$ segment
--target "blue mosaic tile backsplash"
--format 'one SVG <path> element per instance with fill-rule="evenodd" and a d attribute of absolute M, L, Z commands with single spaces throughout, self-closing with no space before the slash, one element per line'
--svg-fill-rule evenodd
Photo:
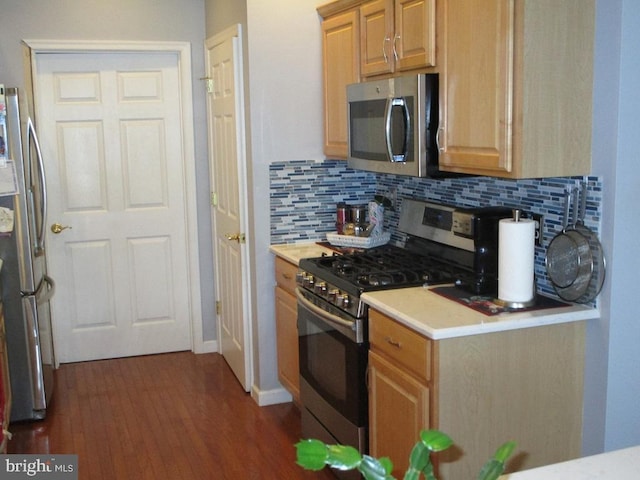
<path fill-rule="evenodd" d="M 544 265 L 545 252 L 553 236 L 562 229 L 564 194 L 567 189 L 578 187 L 585 179 L 588 183 L 588 195 L 585 219 L 585 225 L 599 234 L 601 214 L 602 184 L 600 177 L 570 177 L 539 179 L 511 180 L 488 177 L 462 177 L 446 179 L 427 179 L 366 172 L 350 169 L 344 161 L 328 160 L 319 162 L 311 160 L 284 161 L 270 164 L 270 182 L 271 244 L 277 244 L 326 239 L 326 232 L 335 232 L 336 203 L 363 204 L 373 199 L 375 194 L 382 194 L 394 200 L 395 211 L 385 211 L 385 229 L 392 233 L 391 243 L 403 246 L 405 239 L 404 234 L 397 230 L 402 198 L 413 198 L 466 207 L 492 206 L 508 206 L 544 216 L 542 245 L 536 247 L 535 269 L 538 291 L 554 295 L 553 289 L 547 277 Z"/>

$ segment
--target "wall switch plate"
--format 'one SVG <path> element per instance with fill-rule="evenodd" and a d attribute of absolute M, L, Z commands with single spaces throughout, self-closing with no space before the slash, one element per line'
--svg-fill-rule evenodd
<path fill-rule="evenodd" d="M 543 236 L 544 216 L 539 214 L 531 213 L 531 217 L 535 222 L 535 245 L 542 246 L 543 242 Z"/>
<path fill-rule="evenodd" d="M 385 189 L 378 192 L 376 194 L 381 195 L 387 198 L 390 202 L 392 206 L 393 210 L 398 210 L 399 207 L 397 203 L 398 202 L 397 193 L 397 188 L 395 187 L 389 187 Z"/>
<path fill-rule="evenodd" d="M 390 187 L 388 190 L 388 198 L 390 199 L 392 206 L 394 210 L 398 210 L 400 208 L 399 207 L 397 203 L 397 188 L 395 187 Z"/>

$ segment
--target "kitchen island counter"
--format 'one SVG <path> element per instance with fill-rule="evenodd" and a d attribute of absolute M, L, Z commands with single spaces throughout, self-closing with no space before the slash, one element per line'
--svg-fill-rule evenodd
<path fill-rule="evenodd" d="M 462 304 L 433 292 L 427 287 L 413 287 L 407 288 L 363 293 L 361 299 L 370 306 L 414 330 L 435 340 L 504 331 L 594 319 L 599 318 L 599 313 L 597 309 L 581 305 L 574 305 L 517 312 L 506 312 L 495 315 L 486 315 Z"/>
<path fill-rule="evenodd" d="M 585 480 L 599 478 L 607 478 L 620 480 L 637 478 L 640 470 L 640 445 L 623 449 L 591 456 L 514 473 L 501 476 L 499 480 L 568 480 Z"/>

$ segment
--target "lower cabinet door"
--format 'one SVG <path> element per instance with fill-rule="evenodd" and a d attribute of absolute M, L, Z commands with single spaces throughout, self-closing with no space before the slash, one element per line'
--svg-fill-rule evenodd
<path fill-rule="evenodd" d="M 369 443 L 371 456 L 379 457 L 389 457 L 394 464 L 393 477 L 402 478 L 408 466 L 408 461 L 411 450 L 419 438 L 419 431 L 429 428 L 429 390 L 427 386 L 405 372 L 382 356 L 370 350 L 369 357 L 369 409 L 370 431 Z"/>
<path fill-rule="evenodd" d="M 295 402 L 299 404 L 299 361 L 298 342 L 297 319 L 297 302 L 294 296 L 277 286 L 275 292 L 276 327 L 277 347 L 278 373 L 279 379 L 282 384 L 292 395 Z"/>

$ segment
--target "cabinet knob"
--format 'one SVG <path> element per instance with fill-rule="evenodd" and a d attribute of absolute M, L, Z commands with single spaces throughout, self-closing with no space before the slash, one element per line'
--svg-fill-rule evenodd
<path fill-rule="evenodd" d="M 401 342 L 394 340 L 390 337 L 386 337 L 385 340 L 391 345 L 397 348 L 401 348 L 402 347 Z"/>

